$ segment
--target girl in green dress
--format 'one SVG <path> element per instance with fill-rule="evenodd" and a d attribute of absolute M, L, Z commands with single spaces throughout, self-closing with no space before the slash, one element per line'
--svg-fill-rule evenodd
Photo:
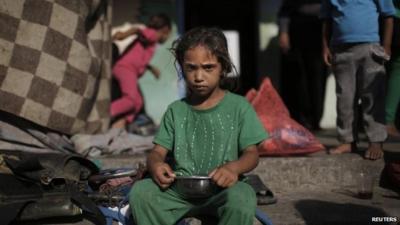
<path fill-rule="evenodd" d="M 134 219 L 138 225 L 172 225 L 188 215 L 208 214 L 216 217 L 221 225 L 251 225 L 255 214 L 256 204 L 256 196 L 251 186 L 243 182 L 239 178 L 241 174 L 248 172 L 255 168 L 258 162 L 257 145 L 268 136 L 250 103 L 243 97 L 230 92 L 225 87 L 228 73 L 232 72 L 234 68 L 230 59 L 227 46 L 227 41 L 221 30 L 214 28 L 195 28 L 174 42 L 172 50 L 182 70 L 187 89 L 187 97 L 172 103 L 166 111 L 161 122 L 159 131 L 154 140 L 155 146 L 146 159 L 151 178 L 138 181 L 133 187 L 130 193 L 130 202 Z M 189 176 L 194 175 L 209 176 L 222 190 L 209 198 L 195 199 L 185 196 L 174 188 L 174 181 L 177 175 Z M 164 162 L 168 153 L 173 157 L 174 162 L 172 166 Z"/>

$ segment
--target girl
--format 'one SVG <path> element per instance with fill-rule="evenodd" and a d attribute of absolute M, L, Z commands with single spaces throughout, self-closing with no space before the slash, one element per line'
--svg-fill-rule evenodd
<path fill-rule="evenodd" d="M 145 179 L 136 183 L 130 192 L 130 202 L 134 218 L 138 225 L 172 225 L 185 216 L 207 213 L 216 216 L 220 224 L 239 225 L 251 225 L 255 214 L 256 204 L 256 196 L 251 186 L 238 180 L 239 175 L 250 171 L 256 167 L 258 162 L 257 145 L 267 137 L 265 130 L 259 121 L 253 108 L 245 99 L 222 88 L 227 78 L 227 74 L 232 71 L 233 67 L 227 48 L 226 38 L 220 30 L 215 28 L 195 28 L 184 35 L 173 43 L 173 52 L 177 61 L 181 67 L 188 91 L 186 98 L 176 101 L 169 106 L 162 120 L 159 131 L 154 140 L 155 146 L 147 158 L 147 166 L 153 179 Z M 176 174 L 187 176 L 194 175 L 208 175 L 218 185 L 224 189 L 211 197 L 206 199 L 195 199 L 185 198 L 175 189 L 173 184 Z M 174 162 L 173 168 L 165 162 L 167 154 L 172 155 Z"/>
<path fill-rule="evenodd" d="M 143 106 L 143 99 L 138 86 L 138 80 L 144 73 L 146 69 L 149 69 L 158 80 L 160 73 L 157 68 L 151 66 L 149 63 L 155 51 L 156 43 L 164 43 L 169 37 L 171 30 L 171 23 L 169 17 L 163 14 L 158 14 L 151 17 L 145 29 L 133 28 L 125 32 L 117 32 L 113 37 L 114 40 L 122 40 L 131 35 L 135 34 L 139 35 L 131 47 L 123 53 L 114 66 L 112 71 L 115 78 L 118 82 L 122 95 L 122 97 L 112 102 L 111 107 L 111 116 L 114 121 L 117 121 L 112 124 L 112 127 L 121 128 L 125 127 L 126 123 L 130 123 Z"/>

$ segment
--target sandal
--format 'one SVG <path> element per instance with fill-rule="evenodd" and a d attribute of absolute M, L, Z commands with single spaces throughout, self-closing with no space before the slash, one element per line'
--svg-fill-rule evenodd
<path fill-rule="evenodd" d="M 251 175 L 246 175 L 246 183 L 248 183 L 253 188 L 256 193 L 257 201 L 257 205 L 264 205 L 273 204 L 277 202 L 277 200 L 273 193 L 262 181 L 258 175 L 254 174 L 249 174 Z"/>

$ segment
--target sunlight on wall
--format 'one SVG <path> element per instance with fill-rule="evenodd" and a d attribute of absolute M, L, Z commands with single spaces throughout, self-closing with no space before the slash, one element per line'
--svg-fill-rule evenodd
<path fill-rule="evenodd" d="M 336 103 L 335 84 L 335 80 L 333 75 L 331 73 L 327 79 L 326 91 L 324 105 L 324 110 L 320 125 L 323 128 L 335 128 L 336 126 Z"/>
<path fill-rule="evenodd" d="M 174 58 L 169 49 L 172 43 L 177 37 L 176 25 L 173 25 L 171 36 L 165 44 L 158 46 L 156 52 L 151 61 L 151 64 L 157 67 L 161 71 L 161 75 L 159 80 L 155 79 L 153 75 L 149 72 L 146 72 L 142 78 L 139 81 L 140 86 L 143 93 L 146 111 L 153 119 L 158 125 L 161 120 L 162 116 L 167 108 L 167 106 L 178 98 L 178 78 L 176 70 L 174 66 Z"/>
<path fill-rule="evenodd" d="M 274 23 L 265 23 L 261 22 L 263 23 L 259 23 L 259 27 L 260 39 L 259 37 L 260 43 L 259 48 L 260 51 L 264 51 L 268 46 L 272 38 L 276 37 L 278 34 L 278 26 Z"/>

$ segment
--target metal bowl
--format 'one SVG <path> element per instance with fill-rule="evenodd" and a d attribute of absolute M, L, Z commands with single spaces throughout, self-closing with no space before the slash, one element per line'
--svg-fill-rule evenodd
<path fill-rule="evenodd" d="M 216 183 L 210 178 L 212 177 L 204 176 L 177 176 L 173 185 L 174 185 L 176 191 L 184 197 L 187 198 L 206 198 L 211 196 L 217 193 L 220 189 Z"/>

